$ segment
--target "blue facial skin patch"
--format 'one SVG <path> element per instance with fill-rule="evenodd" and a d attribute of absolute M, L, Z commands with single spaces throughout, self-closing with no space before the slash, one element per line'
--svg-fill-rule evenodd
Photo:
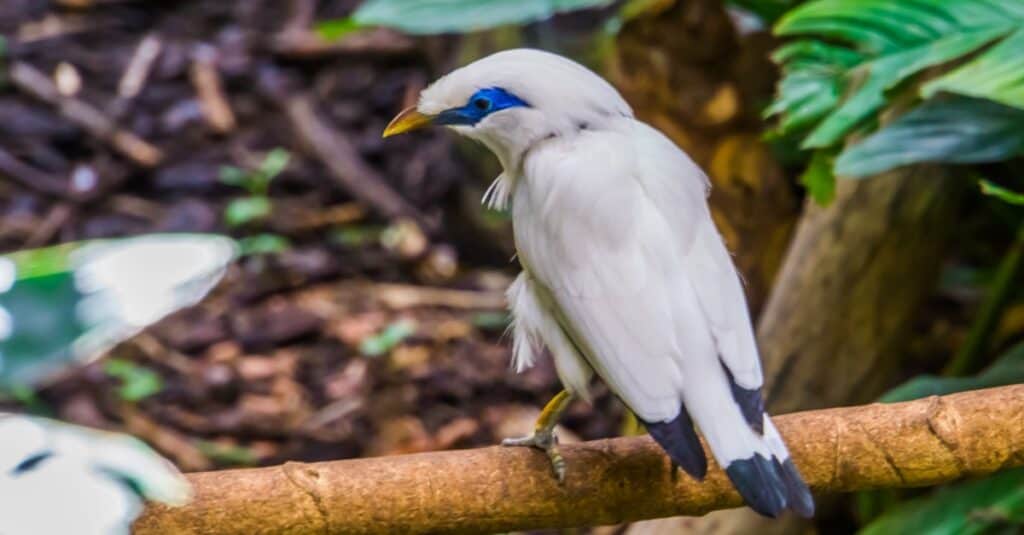
<path fill-rule="evenodd" d="M 515 107 L 528 107 L 529 104 L 516 96 L 501 88 L 483 88 L 473 94 L 464 106 L 443 111 L 435 117 L 433 123 L 441 125 L 474 125 L 490 114 L 502 110 Z"/>

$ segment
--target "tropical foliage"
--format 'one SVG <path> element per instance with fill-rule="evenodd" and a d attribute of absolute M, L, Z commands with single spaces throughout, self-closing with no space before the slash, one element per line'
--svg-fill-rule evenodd
<path fill-rule="evenodd" d="M 1005 160 L 1024 153 L 1024 53 L 1024 1 L 1020 0 L 820 0 L 803 4 L 782 17 L 775 28 L 777 35 L 797 38 L 776 51 L 773 58 L 782 65 L 784 74 L 776 100 L 766 113 L 779 118 L 778 132 L 800 139 L 802 148 L 836 154 L 835 172 L 841 176 L 864 177 L 903 165 L 921 162 L 975 163 Z M 827 192 L 828 182 L 819 178 L 804 184 Z M 828 197 L 812 190 L 816 198 Z"/>
<path fill-rule="evenodd" d="M 791 39 L 773 54 L 783 73 L 775 101 L 766 114 L 777 119 L 776 134 L 799 142 L 801 148 L 813 151 L 801 180 L 811 197 L 824 205 L 834 196 L 836 176 L 862 178 L 916 163 L 976 164 L 1009 161 L 1024 155 L 1024 0 L 818 0 L 803 4 L 782 16 L 775 27 L 776 34 Z M 1018 532 L 1024 513 L 1024 490 L 1019 470 L 982 480 L 960 484 L 904 502 L 895 493 L 863 494 L 858 501 L 862 520 L 870 521 L 862 533 L 983 533 Z M 919 376 L 885 394 L 881 401 L 894 402 L 1024 381 L 1024 345 L 1014 347 L 976 376 L 965 375 L 983 362 L 992 335 L 1021 272 L 1024 238 L 1019 214 L 1013 214 L 1018 238 L 995 271 L 968 336 L 941 376 Z M 1012 205 L 1024 205 L 1024 194 L 982 178 L 975 171 L 982 192 Z"/>

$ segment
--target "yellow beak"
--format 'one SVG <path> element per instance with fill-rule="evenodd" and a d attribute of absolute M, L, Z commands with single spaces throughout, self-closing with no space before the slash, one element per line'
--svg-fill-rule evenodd
<path fill-rule="evenodd" d="M 404 109 L 387 126 L 382 134 L 382 138 L 386 138 L 395 135 L 422 128 L 431 124 L 434 116 L 425 115 L 416 110 L 415 106 Z"/>

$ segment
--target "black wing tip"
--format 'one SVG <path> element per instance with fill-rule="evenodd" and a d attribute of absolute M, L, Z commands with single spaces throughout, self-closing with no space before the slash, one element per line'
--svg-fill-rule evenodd
<path fill-rule="evenodd" d="M 699 481 L 703 480 L 706 475 L 708 464 L 706 456 L 689 415 L 684 405 L 677 417 L 667 422 L 644 422 L 646 428 L 653 439 L 666 451 L 673 463 L 679 466 L 691 476 Z"/>
<path fill-rule="evenodd" d="M 764 418 L 765 406 L 761 388 L 747 389 L 740 386 L 736 381 L 731 371 L 720 358 L 720 363 L 726 374 L 733 397 L 739 406 L 742 414 L 750 427 L 760 435 L 764 434 L 764 427 L 763 422 Z"/>
<path fill-rule="evenodd" d="M 787 508 L 804 518 L 812 518 L 815 508 L 813 497 L 790 458 L 782 462 L 775 458 L 769 459 L 760 454 L 756 454 L 750 458 L 731 462 L 726 469 L 727 475 L 750 508 L 762 515 L 776 519 Z"/>

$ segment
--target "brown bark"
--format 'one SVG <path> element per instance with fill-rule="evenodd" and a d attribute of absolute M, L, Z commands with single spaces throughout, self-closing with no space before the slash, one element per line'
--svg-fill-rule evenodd
<path fill-rule="evenodd" d="M 782 412 L 857 403 L 876 398 L 891 381 L 898 355 L 912 332 L 911 322 L 926 297 L 934 290 L 949 229 L 955 219 L 961 181 L 940 167 L 918 166 L 859 181 L 839 180 L 835 202 L 824 208 L 809 202 L 759 325 L 758 335 L 765 367 L 767 398 L 770 410 Z"/>
<path fill-rule="evenodd" d="M 697 515 L 741 503 L 719 468 L 713 466 L 703 484 L 671 469 L 667 458 L 648 436 L 605 440 L 563 446 L 569 469 L 564 487 L 555 482 L 545 455 L 532 449 L 500 447 L 307 464 L 289 463 L 278 467 L 189 474 L 196 496 L 191 504 L 175 509 L 152 505 L 135 524 L 136 535 L 173 533 L 232 534 L 291 533 L 484 533 L 536 528 L 598 525 L 677 515 Z M 888 405 L 881 404 L 798 413 L 775 419 L 806 479 L 817 493 L 932 485 L 968 476 L 977 476 L 1024 464 L 1024 384 Z"/>

